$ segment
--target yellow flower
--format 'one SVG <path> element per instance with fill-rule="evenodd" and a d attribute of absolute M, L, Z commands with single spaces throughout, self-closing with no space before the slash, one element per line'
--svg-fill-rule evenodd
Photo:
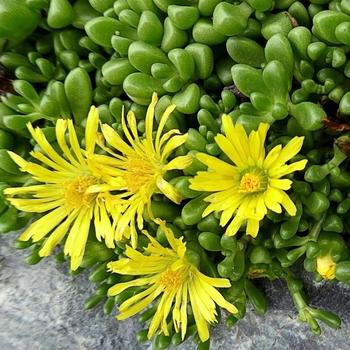
<path fill-rule="evenodd" d="M 131 281 L 117 284 L 109 289 L 108 295 L 113 296 L 117 295 L 130 287 L 139 287 L 143 289 L 120 305 L 117 319 L 122 320 L 132 316 L 144 309 L 158 297 L 162 295 L 155 313 L 149 327 L 148 334 L 149 339 L 158 331 L 162 331 L 165 335 L 169 335 L 168 326 L 168 316 L 172 308 L 172 318 L 174 326 L 176 332 L 180 332 L 183 339 L 187 329 L 187 304 L 190 302 L 200 338 L 204 343 L 209 337 L 209 324 L 216 322 L 216 304 L 233 313 L 237 313 L 236 307 L 226 301 L 216 288 L 227 288 L 231 286 L 229 280 L 222 278 L 214 278 L 204 275 L 186 259 L 186 247 L 182 239 L 176 239 L 172 231 L 160 220 L 156 220 L 167 237 L 170 247 L 166 248 L 161 245 L 145 231 L 150 243 L 143 254 L 128 246 L 126 250 L 127 258 L 123 258 L 118 261 L 109 263 L 108 267 L 111 271 L 121 274 L 142 276 Z"/>
<path fill-rule="evenodd" d="M 168 170 L 185 169 L 192 161 L 192 156 L 179 156 L 168 162 L 168 158 L 174 150 L 186 141 L 187 134 L 181 135 L 179 130 L 172 130 L 162 135 L 163 129 L 167 120 L 175 109 L 175 105 L 168 106 L 161 118 L 153 141 L 153 134 L 154 112 L 157 101 L 157 95 L 153 94 L 151 103 L 148 108 L 145 120 L 145 138 L 139 138 L 135 114 L 131 111 L 127 114 L 127 121 L 122 114 L 122 128 L 127 141 L 126 143 L 113 128 L 106 124 L 101 125 L 103 137 L 114 150 L 101 144 L 102 148 L 112 156 L 96 156 L 97 162 L 103 167 L 103 171 L 109 175 L 110 183 L 117 181 L 114 190 L 119 192 L 114 196 L 126 201 L 123 211 L 117 223 L 117 240 L 131 237 L 131 243 L 134 248 L 137 244 L 137 236 L 136 225 L 139 229 L 143 229 L 143 214 L 146 207 L 152 219 L 151 204 L 151 198 L 154 193 L 161 192 L 174 203 L 180 203 L 182 198 L 172 185 L 163 178 Z"/>
<path fill-rule="evenodd" d="M 243 126 L 239 124 L 234 125 L 230 116 L 224 115 L 222 119 L 224 131 L 226 135 L 218 134 L 215 138 L 216 143 L 233 163 L 233 165 L 222 160 L 203 153 L 197 155 L 198 159 L 208 167 L 207 171 L 199 172 L 191 181 L 190 188 L 200 191 L 214 192 L 204 199 L 210 203 L 203 213 L 203 218 L 212 212 L 222 211 L 220 223 L 223 227 L 230 221 L 225 234 L 232 235 L 237 233 L 242 224 L 246 222 L 246 233 L 254 237 L 258 235 L 259 224 L 269 209 L 280 214 L 283 206 L 290 216 L 296 215 L 296 207 L 285 191 L 290 189 L 292 183 L 291 179 L 282 179 L 282 177 L 295 171 L 304 169 L 307 160 L 303 160 L 290 164 L 285 164 L 300 151 L 303 141 L 303 137 L 294 137 L 283 149 L 281 145 L 276 146 L 265 156 L 264 144 L 269 125 L 261 123 L 257 131 L 252 131 L 248 137 Z"/>
<path fill-rule="evenodd" d="M 119 210 L 108 191 L 109 185 L 105 184 L 101 175 L 90 160 L 94 152 L 99 118 L 96 107 L 91 107 L 86 126 L 85 135 L 86 150 L 81 149 L 73 124 L 72 120 L 58 119 L 55 129 L 57 142 L 64 156 L 58 153 L 51 145 L 40 128 L 35 128 L 29 123 L 28 128 L 33 138 L 37 143 L 41 150 L 31 152 L 32 157 L 38 160 L 42 165 L 27 161 L 15 153 L 9 152 L 11 157 L 18 165 L 21 171 L 29 173 L 38 184 L 17 188 L 9 188 L 5 190 L 8 201 L 15 207 L 22 211 L 46 214 L 29 226 L 18 239 L 26 241 L 30 239 L 34 241 L 39 241 L 51 233 L 39 252 L 39 256 L 48 256 L 59 242 L 68 234 L 64 249 L 65 254 L 71 255 L 71 270 L 77 269 L 81 263 L 84 253 L 91 221 L 93 217 L 98 240 L 104 238 L 106 245 L 110 248 L 114 247 L 115 232 L 110 221 L 108 212 L 117 217 Z M 68 144 L 66 141 L 66 133 L 68 129 Z M 14 198 L 18 195 L 25 198 Z"/>
<path fill-rule="evenodd" d="M 328 255 L 321 257 L 317 257 L 316 262 L 317 271 L 324 279 L 331 280 L 335 278 L 336 264 L 330 255 Z"/>

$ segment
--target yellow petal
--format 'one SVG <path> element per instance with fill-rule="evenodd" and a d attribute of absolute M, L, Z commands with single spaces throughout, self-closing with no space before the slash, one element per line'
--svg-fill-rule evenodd
<path fill-rule="evenodd" d="M 203 281 L 202 283 L 203 287 L 212 299 L 214 300 L 216 304 L 225 309 L 231 313 L 235 314 L 239 312 L 238 311 L 236 307 L 227 301 L 225 299 L 221 294 L 221 293 L 211 286 L 207 284 L 208 285 L 203 284 Z"/>
<path fill-rule="evenodd" d="M 157 331 L 158 330 L 163 318 L 164 314 L 164 306 L 166 303 L 169 297 L 169 293 L 164 293 L 158 305 L 157 311 L 156 312 L 150 324 L 147 336 L 150 340 L 153 336 Z"/>
<path fill-rule="evenodd" d="M 186 155 L 188 156 L 179 156 L 173 159 L 167 164 L 162 168 L 167 171 L 176 169 L 181 170 L 186 168 L 192 164 L 193 159 L 191 155 Z"/>
<path fill-rule="evenodd" d="M 173 323 L 175 330 L 176 333 L 179 333 L 181 322 L 181 310 L 180 310 L 182 299 L 182 289 L 180 289 L 176 291 L 175 302 L 173 307 L 172 316 Z"/>
<path fill-rule="evenodd" d="M 223 152 L 231 159 L 234 164 L 240 167 L 244 167 L 246 163 L 246 159 L 243 158 L 245 154 L 240 154 L 235 148 L 229 140 L 224 135 L 220 134 L 219 134 L 215 137 L 215 141 Z"/>
<path fill-rule="evenodd" d="M 62 173 L 56 172 L 43 167 L 43 166 L 33 163 L 28 162 L 22 170 L 32 175 L 34 179 L 38 180 L 39 182 L 50 183 L 63 183 L 68 180 L 67 179 L 64 175 L 64 173 L 62 177 Z M 74 169 L 75 173 L 76 169 Z"/>
<path fill-rule="evenodd" d="M 167 324 L 167 318 L 170 312 L 173 301 L 176 294 L 176 290 L 172 290 L 169 294 L 169 295 L 165 302 L 164 301 L 163 310 L 163 316 L 161 324 L 161 329 L 163 333 L 165 336 L 169 336 L 169 332 Z"/>
<path fill-rule="evenodd" d="M 72 222 L 75 220 L 76 216 L 76 212 L 74 212 L 69 215 L 67 219 L 54 230 L 45 242 L 39 252 L 39 256 L 43 257 L 45 256 L 49 256 L 52 252 L 56 245 L 60 243 L 64 236 L 66 235 L 69 228 Z"/>
<path fill-rule="evenodd" d="M 244 196 L 244 195 L 237 193 L 232 193 L 234 191 L 227 191 L 227 195 L 231 193 L 231 195 L 224 199 L 216 203 L 217 207 L 218 210 L 222 210 L 222 214 L 220 218 L 220 225 L 224 227 L 233 216 L 237 209 L 240 205 Z M 223 194 L 223 192 L 220 193 Z"/>
<path fill-rule="evenodd" d="M 129 307 L 143 299 L 147 296 L 151 294 L 158 289 L 159 289 L 159 287 L 157 283 L 153 283 L 156 281 L 157 277 L 156 275 L 153 282 L 152 280 L 150 283 L 150 287 L 145 290 L 134 295 L 128 299 L 123 302 L 119 307 L 119 311 L 122 312 L 126 311 Z"/>
<path fill-rule="evenodd" d="M 84 156 L 83 157 L 82 152 L 79 143 L 72 120 L 68 120 L 67 123 L 68 123 L 69 141 L 73 151 L 80 164 L 84 166 L 86 163 Z"/>
<path fill-rule="evenodd" d="M 267 213 L 267 209 L 265 203 L 264 196 L 265 195 L 261 194 L 257 196 L 255 210 L 256 215 L 259 220 L 261 220 Z"/>
<path fill-rule="evenodd" d="M 272 168 L 271 167 L 272 165 L 279 156 L 282 149 L 282 145 L 277 145 L 268 153 L 263 163 L 263 167 L 266 169 Z"/>
<path fill-rule="evenodd" d="M 193 277 L 191 283 L 189 284 L 192 294 L 195 299 L 200 313 L 206 322 L 211 323 L 216 322 L 216 317 L 217 315 L 215 303 L 208 293 L 208 284 L 205 284 L 205 289 L 200 282 L 200 280 L 197 276 L 195 271 L 193 271 Z"/>
<path fill-rule="evenodd" d="M 158 177 L 157 180 L 157 186 L 160 191 L 168 198 L 175 203 L 178 204 L 182 201 L 182 197 L 175 189 L 172 185 L 161 177 Z"/>
<path fill-rule="evenodd" d="M 249 144 L 250 154 L 255 163 L 257 164 L 259 160 L 262 153 L 262 150 L 261 150 L 264 146 L 265 145 L 261 142 L 259 133 L 256 131 L 252 131 L 249 136 Z"/>
<path fill-rule="evenodd" d="M 51 186 L 49 186 L 45 184 L 43 185 L 35 185 L 22 187 L 14 188 L 7 188 L 3 191 L 5 195 L 11 195 L 33 193 L 42 192 L 47 190 Z M 57 191 L 57 189 L 54 190 Z"/>
<path fill-rule="evenodd" d="M 250 157 L 249 146 L 249 140 L 245 129 L 243 125 L 238 123 L 235 126 L 235 133 L 230 137 L 230 141 L 234 144 L 238 152 L 247 159 Z M 225 133 L 226 135 L 231 136 Z"/>
<path fill-rule="evenodd" d="M 231 284 L 229 280 L 225 278 L 219 278 L 209 277 L 205 275 L 199 271 L 196 271 L 197 275 L 205 282 L 213 286 L 213 287 L 222 288 L 227 288 L 231 287 Z"/>
<path fill-rule="evenodd" d="M 180 146 L 186 141 L 187 137 L 186 133 L 185 135 L 176 135 L 171 138 L 165 145 L 162 152 L 161 157 L 161 161 L 164 162 L 170 154 L 173 151 Z"/>
<path fill-rule="evenodd" d="M 133 137 L 136 142 L 140 142 L 138 134 L 136 118 L 134 113 L 133 111 L 129 111 L 127 115 L 127 120 L 129 128 L 132 133 Z"/>
<path fill-rule="evenodd" d="M 168 242 L 173 250 L 177 252 L 179 252 L 178 251 L 180 247 L 180 251 L 186 250 L 185 245 L 182 241 L 183 237 L 176 239 L 172 230 L 166 226 L 165 222 L 159 219 L 154 221 L 161 227 L 161 228 L 165 234 Z"/>
<path fill-rule="evenodd" d="M 267 208 L 277 213 L 281 213 L 282 211 L 281 205 L 278 203 L 280 203 L 282 199 L 280 193 L 277 189 L 271 187 L 267 189 L 264 194 L 264 200 Z"/>
<path fill-rule="evenodd" d="M 177 129 L 171 129 L 163 135 L 161 136 L 158 147 L 157 152 L 159 154 L 161 154 L 161 149 L 162 149 L 164 144 L 172 137 L 175 135 L 179 135 L 181 134 L 179 130 Z M 187 139 L 187 134 L 185 134 L 186 136 Z"/>
<path fill-rule="evenodd" d="M 307 163 L 307 159 L 306 159 L 295 162 L 289 165 L 284 165 L 280 167 L 271 169 L 269 172 L 269 176 L 274 177 L 281 177 L 294 172 L 297 171 L 303 170 L 305 167 Z"/>
<path fill-rule="evenodd" d="M 270 186 L 271 186 L 278 189 L 284 190 L 288 190 L 290 189 L 293 182 L 291 180 L 287 179 L 270 179 L 269 182 Z"/>
<path fill-rule="evenodd" d="M 91 209 L 81 210 L 78 215 L 68 235 L 64 248 L 64 253 L 71 256 L 71 270 L 73 271 L 77 269 L 80 265 L 82 261 L 85 250 L 86 241 L 87 241 L 92 213 L 92 207 Z"/>
<path fill-rule="evenodd" d="M 182 339 L 184 339 L 186 334 L 187 328 L 187 312 L 188 292 L 188 286 L 186 282 L 185 282 L 182 289 L 182 300 L 180 309 L 181 321 L 181 335 Z"/>
<path fill-rule="evenodd" d="M 57 141 L 62 151 L 64 156 L 68 159 L 71 164 L 77 167 L 79 164 L 75 158 L 73 156 L 66 142 L 66 132 L 68 125 L 67 120 L 63 119 L 58 119 L 56 122 L 55 132 Z"/>
<path fill-rule="evenodd" d="M 150 241 L 150 243 L 146 249 L 146 252 L 151 252 L 153 249 L 160 254 L 166 255 L 167 250 L 153 237 L 145 230 L 142 230 L 143 234 L 145 234 Z M 163 221 L 163 220 L 158 219 L 154 219 L 154 222 L 158 224 L 159 226 L 164 227 L 166 228 L 165 224 Z"/>
<path fill-rule="evenodd" d="M 240 228 L 243 222 L 244 218 L 240 216 L 236 215 L 229 225 L 228 226 L 225 232 L 228 236 L 232 236 L 236 234 Z"/>
<path fill-rule="evenodd" d="M 270 126 L 269 124 L 265 123 L 260 123 L 258 128 L 258 132 L 260 137 L 261 147 L 264 152 L 264 146 L 268 130 L 269 130 Z M 263 157 L 265 156 L 265 152 L 262 153 L 264 154 L 260 155 Z"/>
<path fill-rule="evenodd" d="M 53 196 L 50 198 L 30 199 L 8 198 L 7 200 L 16 208 L 23 211 L 28 212 L 41 213 L 60 207 L 65 204 L 65 200 L 59 193 L 58 196 Z"/>
<path fill-rule="evenodd" d="M 152 94 L 152 99 L 150 104 L 148 107 L 145 119 L 146 139 L 150 142 L 152 139 L 153 141 L 153 124 L 155 107 L 157 103 L 158 100 L 156 92 Z"/>
<path fill-rule="evenodd" d="M 126 282 L 116 284 L 108 289 L 108 296 L 115 296 L 119 294 L 125 290 L 131 287 L 134 287 L 147 285 L 151 282 L 154 281 L 154 277 L 147 277 L 143 278 L 140 278 L 136 279 Z"/>
<path fill-rule="evenodd" d="M 91 106 L 88 116 L 86 125 L 85 130 L 85 137 L 86 151 L 90 154 L 94 153 L 97 137 L 99 118 L 98 110 L 95 106 Z"/>
<path fill-rule="evenodd" d="M 41 239 L 60 223 L 66 215 L 64 208 L 60 207 L 45 215 L 33 223 L 20 235 L 19 240 L 26 241 L 30 239 L 35 237 L 36 241 Z"/>
<path fill-rule="evenodd" d="M 245 130 L 243 126 L 239 124 L 234 125 L 233 122 L 232 117 L 228 115 L 222 115 L 222 123 L 224 132 L 227 138 L 231 144 L 240 155 L 243 160 L 250 158 L 249 145 L 249 141 Z"/>
<path fill-rule="evenodd" d="M 133 150 L 120 136 L 112 127 L 104 123 L 101 127 L 102 132 L 108 144 L 112 146 L 112 147 L 125 154 L 131 153 L 135 152 Z"/>
<path fill-rule="evenodd" d="M 194 292 L 193 288 L 189 287 L 190 300 L 193 313 L 195 319 L 196 325 L 200 339 L 203 343 L 204 342 L 209 339 L 209 331 L 207 322 L 206 322 L 201 314 L 198 304 L 198 301 Z"/>
<path fill-rule="evenodd" d="M 282 203 L 281 201 L 282 206 L 286 209 L 287 213 L 291 216 L 295 216 L 297 211 L 296 207 L 292 200 L 290 198 L 285 192 L 281 191 Z"/>
<path fill-rule="evenodd" d="M 21 157 L 15 153 L 11 151 L 8 151 L 8 153 L 13 161 L 21 168 L 24 169 L 28 163 L 27 161 L 26 161 Z"/>
<path fill-rule="evenodd" d="M 298 154 L 302 147 L 303 143 L 304 137 L 294 137 L 293 139 L 288 142 L 286 146 L 282 149 L 279 155 L 279 156 L 271 166 L 272 167 L 277 167 L 283 164 L 284 164 L 291 159 L 297 154 Z"/>
<path fill-rule="evenodd" d="M 33 158 L 35 158 L 45 164 L 54 169 L 58 171 L 62 171 L 62 172 L 66 171 L 66 168 L 63 167 L 51 160 L 43 154 L 41 152 L 31 151 L 30 154 Z"/>
<path fill-rule="evenodd" d="M 202 214 L 202 218 L 204 218 L 213 212 L 217 211 L 216 210 L 215 205 L 211 204 L 209 204 L 203 212 Z M 207 198 L 204 198 L 204 201 L 207 201 L 208 196 Z"/>
<path fill-rule="evenodd" d="M 246 233 L 251 236 L 255 238 L 257 236 L 259 229 L 259 221 L 254 219 L 248 219 L 247 222 L 247 226 Z"/>
<path fill-rule="evenodd" d="M 130 133 L 128 126 L 130 127 L 131 126 L 127 124 L 125 118 L 124 111 L 123 111 L 121 120 L 122 128 L 124 134 L 131 146 L 134 150 L 138 149 L 140 146 L 138 140 L 138 135 L 136 140 Z M 135 119 L 134 112 L 130 111 L 128 119 L 132 118 L 132 114 L 133 115 Z"/>
<path fill-rule="evenodd" d="M 68 169 L 72 169 L 74 167 L 69 163 L 56 152 L 47 140 L 42 130 L 38 128 L 34 129 L 30 123 L 27 126 L 33 138 L 44 152 L 56 163 Z"/>
<path fill-rule="evenodd" d="M 214 191 L 215 192 L 220 191 L 227 190 L 233 187 L 234 183 L 231 176 L 219 173 L 213 172 L 202 172 L 202 171 L 197 173 L 197 174 L 194 178 L 190 180 L 190 189 L 199 191 L 210 192 Z"/>
<path fill-rule="evenodd" d="M 85 193 L 99 193 L 106 192 L 110 191 L 115 190 L 115 186 L 111 186 L 110 184 L 95 184 L 97 185 L 93 185 L 89 186 Z M 115 185 L 118 182 L 114 182 Z M 120 184 L 122 184 L 121 181 Z"/>
<path fill-rule="evenodd" d="M 172 105 L 168 106 L 162 115 L 160 119 L 159 124 L 156 135 L 155 144 L 155 145 L 157 152 L 160 152 L 161 143 L 160 141 L 163 130 L 166 123 L 172 112 L 175 110 L 176 106 L 175 105 Z"/>
<path fill-rule="evenodd" d="M 237 174 L 237 170 L 235 166 L 229 164 L 218 158 L 208 155 L 204 153 L 197 153 L 195 157 L 199 160 L 209 168 L 216 171 L 217 172 L 223 173 L 231 176 L 235 176 Z"/>
<path fill-rule="evenodd" d="M 94 221 L 96 236 L 98 239 L 102 236 L 105 240 L 105 243 L 108 248 L 113 248 L 115 247 L 114 240 L 114 230 L 111 223 L 110 219 L 108 215 L 106 207 L 103 201 L 99 200 L 96 204 L 94 210 Z"/>
<path fill-rule="evenodd" d="M 150 305 L 155 298 L 159 295 L 160 291 L 154 291 L 154 287 L 151 287 L 145 291 L 135 295 L 133 298 L 137 297 L 138 298 L 142 298 L 140 297 L 146 296 L 132 306 L 126 307 L 123 305 L 130 300 L 128 300 L 121 305 L 120 309 L 123 308 L 123 312 L 122 310 L 117 316 L 118 321 L 119 320 L 123 320 L 132 316 L 133 316 L 141 311 L 149 305 Z M 151 294 L 150 291 L 153 291 Z"/>

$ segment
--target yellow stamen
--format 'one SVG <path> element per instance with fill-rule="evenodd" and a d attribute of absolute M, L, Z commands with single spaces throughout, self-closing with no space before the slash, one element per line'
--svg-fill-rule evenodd
<path fill-rule="evenodd" d="M 330 255 L 325 255 L 327 256 L 319 257 L 317 259 L 317 271 L 324 279 L 331 280 L 335 278 L 336 264 Z"/>
<path fill-rule="evenodd" d="M 136 158 L 130 157 L 126 163 L 126 171 L 124 177 L 129 191 L 135 193 L 139 191 L 145 185 L 154 183 L 154 179 L 158 172 L 154 165 L 148 160 L 140 158 Z"/>
<path fill-rule="evenodd" d="M 254 173 L 246 173 L 241 179 L 239 187 L 240 191 L 240 192 L 244 192 L 249 193 L 256 192 L 261 190 L 261 185 L 260 176 Z"/>
<path fill-rule="evenodd" d="M 91 186 L 97 184 L 98 182 L 96 178 L 92 176 L 79 176 L 74 180 L 66 184 L 65 189 L 65 198 L 66 202 L 71 208 L 78 209 L 84 206 L 89 207 L 91 203 L 95 198 L 97 194 L 91 193 L 86 193 L 87 189 Z"/>
<path fill-rule="evenodd" d="M 175 271 L 171 269 L 168 269 L 161 275 L 160 280 L 160 284 L 165 288 L 169 290 L 175 290 L 179 288 L 182 284 L 183 283 L 184 275 L 183 271 L 179 270 Z"/>

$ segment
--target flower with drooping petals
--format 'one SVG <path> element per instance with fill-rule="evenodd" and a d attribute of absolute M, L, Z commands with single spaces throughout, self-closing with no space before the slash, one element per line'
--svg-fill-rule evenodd
<path fill-rule="evenodd" d="M 40 128 L 35 128 L 29 123 L 28 128 L 33 138 L 37 143 L 41 150 L 31 152 L 31 156 L 43 164 L 28 161 L 13 152 L 9 152 L 10 156 L 19 167 L 21 171 L 30 174 L 38 184 L 15 188 L 7 188 L 4 192 L 7 196 L 8 201 L 16 208 L 25 212 L 44 213 L 42 217 L 30 225 L 21 235 L 18 239 L 26 241 L 31 239 L 35 242 L 39 241 L 48 236 L 39 252 L 40 257 L 50 255 L 55 246 L 61 242 L 68 233 L 63 252 L 71 257 L 71 269 L 75 271 L 80 265 L 83 257 L 91 223 L 93 219 L 98 240 L 104 239 L 107 247 L 114 248 L 115 230 L 109 217 L 112 213 L 115 219 L 120 215 L 117 203 L 108 192 L 110 185 L 106 184 L 101 173 L 90 160 L 95 150 L 99 118 L 97 109 L 92 106 L 88 117 L 85 132 L 85 150 L 80 147 L 76 132 L 72 120 L 62 119 L 57 120 L 55 129 L 57 142 L 62 154 L 58 153 L 48 141 Z M 67 130 L 69 143 L 66 141 Z"/>
<path fill-rule="evenodd" d="M 216 323 L 216 304 L 234 314 L 238 312 L 235 306 L 227 301 L 216 288 L 227 288 L 231 286 L 229 280 L 224 278 L 215 278 L 209 277 L 200 272 L 197 267 L 192 264 L 186 255 L 186 246 L 182 238 L 175 238 L 173 232 L 160 220 L 156 220 L 165 234 L 170 247 L 164 247 L 145 231 L 150 242 L 144 254 L 128 246 L 125 252 L 127 257 L 108 264 L 108 268 L 113 272 L 127 275 L 142 276 L 130 281 L 116 284 L 109 289 L 108 296 L 116 296 L 131 287 L 141 287 L 140 291 L 122 303 L 119 307 L 119 313 L 116 319 L 123 320 L 140 312 L 148 306 L 156 299 L 161 298 L 148 330 L 148 338 L 151 338 L 159 331 L 169 336 L 168 323 L 168 317 L 171 311 L 175 332 L 181 333 L 182 339 L 185 337 L 187 328 L 187 304 L 191 305 L 199 336 L 202 342 L 206 341 L 209 337 L 209 324 Z"/>
<path fill-rule="evenodd" d="M 103 137 L 111 148 L 103 145 L 100 146 L 110 155 L 106 156 L 97 156 L 97 161 L 112 181 L 119 181 L 118 185 L 114 187 L 116 197 L 125 202 L 125 206 L 116 226 L 118 241 L 124 238 L 131 238 L 131 243 L 134 248 L 137 244 L 137 233 L 136 228 L 143 229 L 143 215 L 146 208 L 150 217 L 152 218 L 151 203 L 151 197 L 156 193 L 162 193 L 173 202 L 180 203 L 182 198 L 172 185 L 164 179 L 164 175 L 170 170 L 187 168 L 192 161 L 192 156 L 180 156 L 168 161 L 169 157 L 174 150 L 186 141 L 187 134 L 181 135 L 179 130 L 173 129 L 163 134 L 165 124 L 176 106 L 171 104 L 165 111 L 161 117 L 154 138 L 153 131 L 155 106 L 157 102 L 157 95 L 153 94 L 151 103 L 148 108 L 145 119 L 145 137 L 141 138 L 138 134 L 136 119 L 133 112 L 129 111 L 126 120 L 123 113 L 121 120 L 126 141 L 111 127 L 105 123 L 101 126 Z"/>

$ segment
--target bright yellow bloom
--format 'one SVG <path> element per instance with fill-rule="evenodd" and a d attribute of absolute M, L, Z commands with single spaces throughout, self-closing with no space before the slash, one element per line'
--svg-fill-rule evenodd
<path fill-rule="evenodd" d="M 327 256 L 319 257 L 316 259 L 316 263 L 317 271 L 324 279 L 331 280 L 335 278 L 336 267 L 336 263 L 335 263 L 330 255 L 325 255 Z"/>
<path fill-rule="evenodd" d="M 114 247 L 115 232 L 110 221 L 108 214 L 113 214 L 117 219 L 119 210 L 108 191 L 109 187 L 104 181 L 100 172 L 96 170 L 91 159 L 95 149 L 98 124 L 98 112 L 95 107 L 91 107 L 86 126 L 85 135 L 86 150 L 81 149 L 73 124 L 72 120 L 58 119 L 55 130 L 58 145 L 63 153 L 63 157 L 49 143 L 41 129 L 28 124 L 29 131 L 41 150 L 31 152 L 32 157 L 38 160 L 42 165 L 27 161 L 15 153 L 9 152 L 11 157 L 18 165 L 21 171 L 29 173 L 38 184 L 17 188 L 9 188 L 4 191 L 9 202 L 15 207 L 22 211 L 46 214 L 29 226 L 18 239 L 26 241 L 30 239 L 36 242 L 50 234 L 39 252 L 39 256 L 48 256 L 59 242 L 68 234 L 64 249 L 65 254 L 71 255 L 71 270 L 77 269 L 81 263 L 84 253 L 91 221 L 94 217 L 96 235 L 99 240 L 104 238 L 106 245 L 110 248 Z M 66 140 L 67 129 L 69 144 Z M 18 195 L 25 198 L 14 198 Z"/>
<path fill-rule="evenodd" d="M 103 171 L 109 175 L 110 181 L 118 182 L 113 189 L 118 192 L 115 196 L 120 199 L 125 200 L 126 204 L 120 218 L 117 223 L 117 240 L 130 237 L 133 248 L 137 246 L 137 236 L 136 225 L 139 229 L 143 229 L 143 214 L 146 207 L 151 218 L 152 214 L 150 208 L 152 195 L 158 192 L 162 193 L 173 202 L 180 203 L 182 199 L 173 186 L 163 178 L 166 172 L 175 169 L 185 169 L 192 161 L 192 156 L 179 156 L 168 162 L 168 158 L 174 150 L 186 141 L 187 134 L 181 135 L 179 130 L 172 130 L 162 135 L 166 122 L 175 108 L 175 105 L 168 106 L 161 118 L 155 136 L 155 141 L 153 137 L 154 109 L 157 102 L 157 95 L 153 94 L 151 103 L 148 108 L 145 120 L 145 138 L 139 138 L 136 119 L 132 110 L 128 113 L 126 121 L 122 114 L 122 128 L 127 141 L 126 143 L 113 128 L 106 124 L 101 125 L 102 132 L 105 140 L 114 150 L 101 144 L 101 146 L 110 156 L 96 156 L 97 163 L 103 167 Z"/>
<path fill-rule="evenodd" d="M 148 332 L 148 338 L 152 337 L 158 330 L 169 336 L 168 325 L 168 316 L 172 308 L 172 318 L 174 326 L 176 332 L 180 332 L 183 339 L 187 329 L 187 306 L 190 302 L 200 338 L 204 343 L 209 337 L 209 324 L 216 322 L 216 304 L 233 313 L 237 313 L 236 307 L 226 301 L 216 288 L 226 288 L 230 287 L 229 279 L 209 277 L 203 274 L 186 259 L 186 247 L 182 239 L 176 239 L 172 231 L 160 220 L 156 220 L 167 237 L 170 247 L 166 248 L 161 245 L 145 231 L 150 243 L 143 254 L 128 246 L 126 250 L 127 258 L 123 258 L 118 261 L 109 263 L 108 267 L 111 271 L 121 274 L 142 276 L 131 281 L 117 284 L 109 289 L 108 295 L 113 296 L 117 295 L 130 287 L 142 287 L 141 291 L 122 303 L 119 308 L 117 319 L 122 320 L 132 316 L 144 309 L 158 297 L 162 294 L 157 309 L 150 324 Z"/>
<path fill-rule="evenodd" d="M 224 115 L 222 119 L 225 135 L 219 134 L 214 138 L 217 144 L 233 163 L 233 165 L 222 160 L 203 153 L 197 154 L 197 158 L 208 167 L 207 171 L 199 172 L 191 181 L 190 188 L 198 191 L 215 192 L 204 199 L 210 203 L 203 213 L 203 218 L 212 212 L 222 211 L 220 222 L 221 226 L 225 226 L 230 221 L 225 234 L 232 235 L 237 233 L 242 224 L 246 223 L 246 233 L 254 237 L 258 235 L 259 224 L 269 209 L 280 214 L 283 206 L 290 216 L 296 215 L 296 207 L 285 191 L 290 189 L 292 183 L 291 179 L 282 179 L 282 177 L 295 171 L 304 169 L 308 160 L 301 160 L 291 164 L 285 164 L 300 151 L 303 141 L 303 137 L 294 137 L 284 148 L 280 145 L 276 146 L 265 156 L 265 150 L 264 145 L 269 125 L 261 122 L 257 131 L 252 131 L 248 136 L 243 126 L 239 124 L 234 125 L 230 116 Z"/>

